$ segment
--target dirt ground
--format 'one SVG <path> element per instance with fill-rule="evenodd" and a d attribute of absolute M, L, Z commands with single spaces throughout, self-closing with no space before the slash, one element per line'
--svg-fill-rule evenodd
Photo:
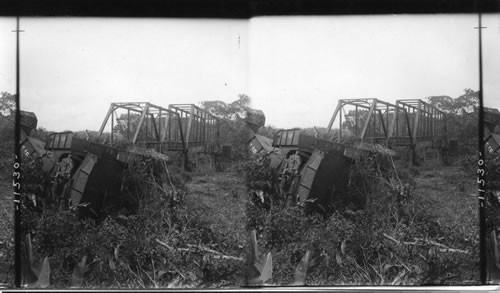
<path fill-rule="evenodd" d="M 234 174 L 229 172 L 221 172 L 208 175 L 201 175 L 193 176 L 192 180 L 187 184 L 188 192 L 185 203 L 193 214 L 197 214 L 197 220 L 204 222 L 208 232 L 204 234 L 200 240 L 204 246 L 206 246 L 230 256 L 245 258 L 244 248 L 246 244 L 245 221 L 246 223 L 245 208 L 247 197 L 246 188 L 241 178 Z M 236 287 L 241 286 L 244 272 L 239 269 L 225 276 L 215 284 L 211 284 L 210 287 Z M 242 268 L 244 263 L 237 264 Z"/>

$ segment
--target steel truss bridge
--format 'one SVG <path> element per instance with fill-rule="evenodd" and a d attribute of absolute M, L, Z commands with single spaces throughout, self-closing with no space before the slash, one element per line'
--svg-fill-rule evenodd
<path fill-rule="evenodd" d="M 102 135 L 109 121 L 111 126 L 110 137 L 110 142 L 112 145 L 119 135 L 134 145 L 155 149 L 160 152 L 165 151 L 188 151 L 197 152 L 214 153 L 218 151 L 219 141 L 219 119 L 193 104 L 172 104 L 167 108 L 159 106 L 146 102 L 127 102 L 123 103 L 112 103 L 98 132 L 98 136 Z M 117 134 L 119 130 L 121 134 Z"/>
<path fill-rule="evenodd" d="M 327 128 L 327 134 L 331 131 L 335 121 L 338 121 L 338 128 L 337 137 L 340 139 L 346 136 L 347 128 L 353 136 L 362 142 L 378 144 L 388 147 L 397 146 L 408 146 L 413 148 L 419 143 L 424 142 L 433 147 L 442 147 L 446 142 L 446 118 L 444 113 L 435 107 L 419 99 L 405 99 L 397 100 L 395 104 L 390 103 L 377 99 L 340 99 Z"/>

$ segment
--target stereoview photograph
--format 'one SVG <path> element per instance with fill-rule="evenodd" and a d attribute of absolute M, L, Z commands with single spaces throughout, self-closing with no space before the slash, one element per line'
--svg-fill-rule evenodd
<path fill-rule="evenodd" d="M 5 70 L 0 75 L 0 191 L 0 287 L 15 287 L 13 176 L 17 94 L 19 94 L 20 172 L 14 175 L 20 187 L 20 225 L 21 283 L 23 288 L 145 289 L 158 288 L 233 288 L 263 286 L 343 286 L 480 285 L 480 231 L 478 187 L 479 116 L 481 96 L 484 102 L 485 204 L 488 284 L 500 281 L 500 84 L 500 17 L 484 14 L 480 24 L 478 14 L 446 15 L 418 15 L 257 17 L 243 20 L 220 19 L 118 18 L 0 18 L 0 67 Z"/>

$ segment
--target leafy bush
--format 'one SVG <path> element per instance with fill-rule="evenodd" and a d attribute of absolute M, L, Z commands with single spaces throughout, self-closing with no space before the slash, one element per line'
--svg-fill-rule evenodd
<path fill-rule="evenodd" d="M 240 269 L 240 261 L 237 257 L 226 259 L 217 254 L 207 250 L 213 249 L 213 244 L 229 242 L 226 239 L 236 235 L 226 235 L 211 227 L 210 216 L 200 207 L 185 206 L 186 180 L 190 178 L 179 167 L 155 160 L 141 160 L 124 173 L 123 197 L 127 196 L 135 208 L 131 209 L 124 205 L 108 206 L 105 217 L 97 221 L 90 219 L 79 219 L 73 210 L 66 210 L 56 205 L 45 205 L 37 210 L 33 207 L 23 210 L 23 231 L 32 233 L 34 254 L 50 257 L 52 288 L 67 287 L 76 282 L 74 275 L 83 257 L 87 260 L 86 268 L 81 284 L 85 287 L 116 287 L 151 288 L 173 286 L 200 286 L 205 282 L 217 283 L 226 276 Z M 227 247 L 232 251 L 238 251 L 240 247 Z M 26 196 L 26 208 L 30 202 Z"/>
<path fill-rule="evenodd" d="M 310 251 L 314 257 L 323 256 L 325 260 L 307 275 L 307 283 L 317 285 L 346 284 L 373 284 L 386 285 L 409 284 L 438 284 L 447 283 L 461 272 L 471 272 L 468 266 L 477 262 L 477 251 L 473 250 L 448 249 L 447 244 L 451 247 L 470 247 L 468 243 L 462 242 L 463 235 L 449 231 L 440 231 L 432 200 L 424 198 L 417 198 L 413 191 L 416 182 L 412 179 L 419 171 L 413 168 L 407 169 L 397 169 L 396 164 L 390 159 L 377 156 L 370 156 L 356 162 L 352 168 L 349 187 L 349 197 L 366 200 L 363 208 L 348 206 L 333 211 L 330 217 L 324 218 L 317 215 L 306 216 L 301 206 L 291 207 L 272 205 L 268 210 L 250 201 L 247 205 L 247 230 L 255 229 L 260 246 L 272 252 L 273 266 L 273 284 L 289 284 L 292 280 L 293 272 L 306 251 Z M 268 170 L 261 168 L 252 168 L 254 163 L 248 163 L 246 174 L 249 186 L 269 186 Z M 433 241 L 441 235 L 449 235 L 446 241 L 440 238 L 443 243 Z M 466 277 L 472 280 L 476 277 L 472 274 Z"/>

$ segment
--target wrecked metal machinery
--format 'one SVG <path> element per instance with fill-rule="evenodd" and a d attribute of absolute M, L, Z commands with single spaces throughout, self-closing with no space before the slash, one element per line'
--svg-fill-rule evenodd
<path fill-rule="evenodd" d="M 70 174 L 56 180 L 56 184 L 65 188 L 54 188 L 56 198 L 64 196 L 69 199 L 71 206 L 86 204 L 85 209 L 93 214 L 97 214 L 106 199 L 117 199 L 120 195 L 120 190 L 123 172 L 133 162 L 146 158 L 152 158 L 156 160 L 168 160 L 167 156 L 161 153 L 168 151 L 180 151 L 184 153 L 187 166 L 188 151 L 210 153 L 216 151 L 218 146 L 218 119 L 194 105 L 170 105 L 168 109 L 148 103 L 112 103 L 98 133 L 98 138 L 103 135 L 107 124 L 111 123 L 111 130 L 107 139 L 109 143 L 98 143 L 75 137 L 72 132 L 63 132 L 50 135 L 46 148 L 51 154 L 51 159 L 56 167 L 53 172 L 58 178 L 57 166 L 61 166 L 70 156 L 73 167 Z M 115 147 L 119 141 L 126 141 L 132 145 L 127 147 Z"/>
<path fill-rule="evenodd" d="M 38 157 L 42 156 L 45 152 L 44 147 L 45 143 L 42 141 L 34 138 L 30 136 L 31 131 L 37 127 L 37 118 L 34 112 L 20 111 L 20 140 L 19 144 L 21 148 L 21 154 L 25 157 Z"/>
<path fill-rule="evenodd" d="M 405 100 L 397 104 L 391 104 L 375 99 L 355 99 L 351 100 L 340 100 L 327 128 L 328 134 L 337 118 L 339 122 L 339 128 L 337 134 L 338 141 L 334 141 L 335 136 L 330 140 L 301 133 L 300 129 L 281 130 L 276 133 L 273 142 L 273 147 L 278 148 L 284 158 L 288 158 L 297 151 L 301 157 L 303 163 L 299 169 L 299 174 L 294 176 L 295 183 L 289 184 L 291 186 L 286 192 L 295 196 L 297 201 L 315 200 L 317 207 L 324 211 L 328 211 L 335 202 L 348 200 L 346 197 L 350 167 L 357 159 L 370 155 L 394 156 L 397 154 L 390 147 L 398 145 L 414 147 L 416 141 L 429 138 L 425 127 L 432 125 L 428 118 L 436 118 L 439 122 L 443 118 L 442 113 L 429 109 L 424 104 L 417 102 L 417 106 L 426 107 L 418 111 L 412 112 L 415 108 L 412 101 Z M 342 143 L 342 139 L 347 137 L 354 138 L 353 144 Z M 428 116 L 428 114 L 441 116 Z M 285 177 L 285 181 L 291 179 Z"/>
<path fill-rule="evenodd" d="M 483 135 L 486 160 L 486 164 L 494 164 L 493 159 L 498 152 L 500 152 L 500 112 L 498 109 L 483 107 L 484 118 L 483 121 L 484 137 Z M 487 217 L 487 221 L 491 221 L 491 223 L 487 222 L 486 227 L 490 229 L 486 235 L 486 242 L 489 246 L 487 250 L 488 255 L 487 259 L 488 275 L 487 277 L 488 281 L 496 281 L 500 275 L 500 228 L 497 223 Z M 498 190 L 499 182 L 499 178 L 491 178 L 491 174 L 488 183 L 488 187 L 486 196 L 487 200 L 486 210 L 491 210 L 493 214 L 497 209 L 492 202 L 500 198 L 500 190 Z"/>
<path fill-rule="evenodd" d="M 281 152 L 274 156 L 282 156 L 284 164 L 282 163 L 278 171 L 282 174 L 280 181 L 293 181 L 282 183 L 285 188 L 284 192 L 295 197 L 296 202 L 301 202 L 307 200 L 315 200 L 315 205 L 323 212 L 330 210 L 332 206 L 341 201 L 346 201 L 349 174 L 351 165 L 360 158 L 369 155 L 394 156 L 396 152 L 378 145 L 370 145 L 366 144 L 350 145 L 329 140 L 301 133 L 301 129 L 295 129 L 281 130 L 276 133 L 273 140 L 273 146 Z M 296 153 L 302 158 L 302 163 L 298 170 L 298 174 L 291 176 L 282 176 L 286 174 L 286 160 Z"/>
<path fill-rule="evenodd" d="M 347 193 L 348 175 L 350 171 L 350 167 L 354 159 L 367 152 L 367 150 L 350 146 L 301 133 L 301 129 L 295 129 L 281 130 L 276 133 L 273 140 L 272 146 L 278 150 L 278 153 L 271 153 L 270 155 L 282 159 L 282 164 L 278 167 L 279 177 L 283 189 L 282 191 L 290 201 L 302 202 L 306 200 L 313 200 L 315 203 L 311 206 L 319 208 L 320 211 L 327 212 L 335 202 L 340 199 L 344 199 Z M 299 155 L 302 162 L 298 168 L 297 172 L 289 172 L 287 169 L 287 162 L 295 155 Z"/>
<path fill-rule="evenodd" d="M 265 121 L 266 119 L 263 111 L 262 110 L 252 109 L 248 109 L 246 110 L 244 119 L 246 124 L 250 129 L 253 133 L 257 133 L 258 129 L 265 125 Z"/>
<path fill-rule="evenodd" d="M 134 162 L 148 158 L 167 160 L 166 156 L 144 148 L 120 149 L 110 146 L 85 140 L 74 136 L 72 132 L 51 133 L 45 146 L 49 155 L 42 159 L 50 161 L 53 168 L 49 171 L 54 179 L 51 196 L 68 200 L 71 208 L 81 204 L 83 213 L 89 212 L 93 217 L 98 214 L 106 200 L 120 200 L 123 171 Z M 59 174 L 59 166 L 70 157 L 72 166 L 67 174 Z"/>
<path fill-rule="evenodd" d="M 500 150 L 500 112 L 496 109 L 491 108 L 483 107 L 484 113 L 484 122 L 483 120 L 484 133 L 485 149 L 488 153 L 492 154 Z"/>
<path fill-rule="evenodd" d="M 22 139 L 26 136 L 28 136 L 33 129 L 36 129 L 37 125 L 37 121 L 38 121 L 36 116 L 35 113 L 31 112 L 24 111 L 20 111 L 20 125 L 19 123 L 21 130 L 21 139 Z"/>

